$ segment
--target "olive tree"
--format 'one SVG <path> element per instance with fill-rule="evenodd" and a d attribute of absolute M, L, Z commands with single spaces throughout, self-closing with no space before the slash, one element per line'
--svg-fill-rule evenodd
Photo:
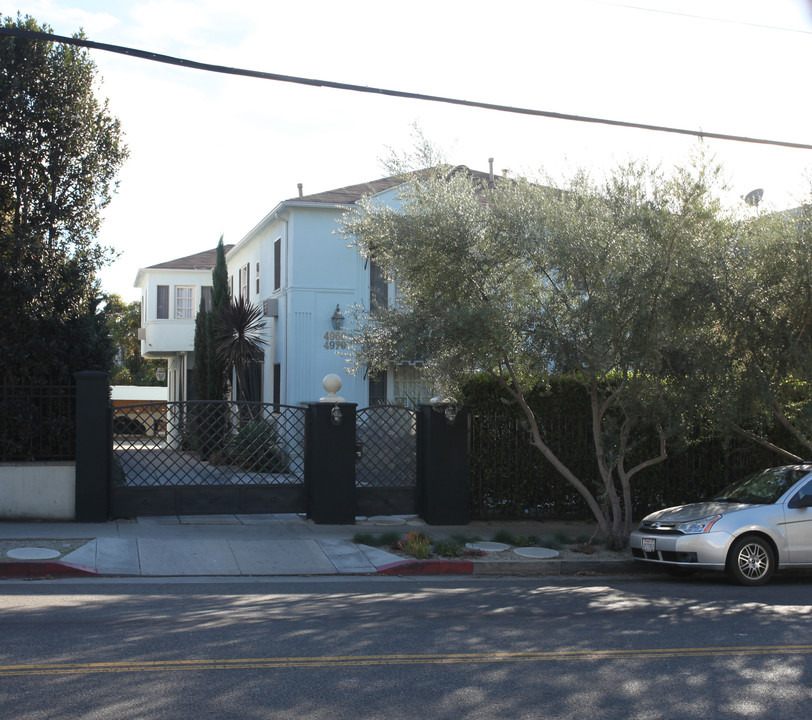
<path fill-rule="evenodd" d="M 481 372 L 492 374 L 523 413 L 529 441 L 583 497 L 604 533 L 618 545 L 625 544 L 632 525 L 631 481 L 642 470 L 667 458 L 669 440 L 678 436 L 688 419 L 686 400 L 703 382 L 701 355 L 712 347 L 715 333 L 706 321 L 713 302 L 715 266 L 723 254 L 730 228 L 714 196 L 719 170 L 702 159 L 669 175 L 635 162 L 618 168 L 600 183 L 578 171 L 560 188 L 519 178 L 488 181 L 487 176 L 442 165 L 404 175 L 396 207 L 368 199 L 344 218 L 343 234 L 397 283 L 397 302 L 388 309 L 358 315 L 354 364 L 376 370 L 399 360 L 422 359 L 438 391 L 454 396 L 468 377 Z M 527 401 L 528 391 L 551 374 L 569 375 L 581 384 L 591 404 L 593 445 L 599 477 L 578 477 L 551 449 Z"/>
<path fill-rule="evenodd" d="M 714 413 L 736 432 L 778 453 L 790 461 L 812 456 L 812 206 L 807 202 L 793 211 L 764 213 L 739 223 L 738 231 L 729 253 L 728 279 L 719 289 L 726 294 L 719 310 L 725 352 L 720 354 L 711 406 Z"/>

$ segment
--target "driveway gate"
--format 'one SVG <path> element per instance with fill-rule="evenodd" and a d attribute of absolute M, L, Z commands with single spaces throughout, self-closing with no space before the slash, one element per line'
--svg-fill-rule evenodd
<path fill-rule="evenodd" d="M 305 512 L 304 467 L 304 446 L 305 408 L 257 403 L 200 401 L 139 404 L 113 408 L 113 465 L 110 501 L 113 517 L 159 515 Z"/>

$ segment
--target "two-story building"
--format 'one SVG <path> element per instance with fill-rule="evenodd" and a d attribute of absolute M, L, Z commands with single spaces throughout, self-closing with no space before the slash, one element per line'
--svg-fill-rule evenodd
<path fill-rule="evenodd" d="M 133 285 L 141 289 L 141 326 L 138 332 L 142 356 L 149 359 L 167 359 L 167 384 L 170 400 L 193 399 L 190 371 L 194 367 L 193 356 L 195 318 L 202 298 L 211 307 L 212 272 L 216 259 L 216 248 L 140 269 Z M 228 252 L 233 246 L 227 245 L 223 247 Z"/>
<path fill-rule="evenodd" d="M 356 304 L 369 308 L 371 296 L 378 302 L 390 302 L 392 290 L 375 267 L 337 232 L 342 215 L 366 195 L 378 202 L 397 205 L 397 176 L 311 195 L 302 195 L 280 202 L 235 246 L 225 246 L 230 288 L 234 297 L 244 297 L 264 310 L 265 353 L 254 399 L 276 404 L 292 405 L 315 400 L 324 393 L 320 384 L 326 374 L 337 373 L 343 380 L 341 396 L 362 406 L 391 402 L 411 404 L 431 397 L 414 366 L 402 364 L 374 377 L 362 371 L 354 376 L 344 372 L 348 343 L 349 309 Z M 211 250 L 140 269 L 134 285 L 142 290 L 142 326 L 139 333 L 144 358 L 166 358 L 169 400 L 194 400 L 191 372 L 194 366 L 194 320 L 201 298 L 211 297 L 211 271 L 215 263 L 215 250 Z"/>

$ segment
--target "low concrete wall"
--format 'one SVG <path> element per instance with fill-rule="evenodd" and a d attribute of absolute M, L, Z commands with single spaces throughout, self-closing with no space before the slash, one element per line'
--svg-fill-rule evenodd
<path fill-rule="evenodd" d="M 0 463 L 0 520 L 52 520 L 73 521 L 75 517 L 75 465 L 71 463 L 60 463 L 43 462 L 39 463 Z"/>

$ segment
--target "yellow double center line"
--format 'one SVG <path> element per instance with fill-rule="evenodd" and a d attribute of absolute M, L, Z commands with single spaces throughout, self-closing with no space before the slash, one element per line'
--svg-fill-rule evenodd
<path fill-rule="evenodd" d="M 270 669 L 403 665 L 562 661 L 581 660 L 612 660 L 616 659 L 645 660 L 655 658 L 739 656 L 746 655 L 787 655 L 812 653 L 812 645 L 773 645 L 769 646 L 731 646 L 727 647 L 557 651 L 541 652 L 505 652 L 483 653 L 363 655 L 308 657 L 142 661 L 99 663 L 54 663 L 11 665 L 0 665 L 0 676 L 146 672 Z"/>

